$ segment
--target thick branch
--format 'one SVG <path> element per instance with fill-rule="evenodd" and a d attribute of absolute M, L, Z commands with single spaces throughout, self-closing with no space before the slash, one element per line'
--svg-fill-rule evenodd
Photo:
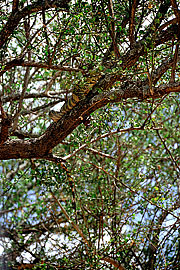
<path fill-rule="evenodd" d="M 152 93 L 151 93 L 149 85 L 147 84 L 143 86 L 139 87 L 137 82 L 131 83 L 133 82 L 129 82 L 129 85 L 126 81 L 119 89 L 111 92 L 111 96 L 112 95 L 114 91 L 114 93 L 116 97 L 117 98 L 113 99 L 113 102 L 117 102 L 123 99 L 133 98 L 144 99 L 152 98 L 153 99 L 159 98 L 165 95 L 166 94 L 173 92 L 180 92 L 180 82 L 167 84 L 168 85 L 161 85 L 158 87 L 154 87 L 153 90 L 153 96 Z"/>
<path fill-rule="evenodd" d="M 6 159 L 29 158 L 38 158 L 36 159 L 47 158 L 49 153 L 53 148 L 64 140 L 76 127 L 82 123 L 83 118 L 100 108 L 106 105 L 110 101 L 108 97 L 105 97 L 100 100 L 92 102 L 93 98 L 95 94 L 90 93 L 81 103 L 74 107 L 72 111 L 67 113 L 63 117 L 60 121 L 56 123 L 52 123 L 46 131 L 42 136 L 36 139 L 31 139 L 26 141 L 17 139 L 18 140 L 10 140 L 4 143 L 0 148 L 0 160 Z M 149 90 L 145 88 L 145 90 L 134 83 L 134 86 L 131 81 L 131 84 L 126 86 L 124 84 L 116 93 L 116 99 L 110 102 L 117 102 L 123 99 L 132 98 L 158 98 L 163 95 L 167 93 L 174 92 L 180 92 L 180 82 L 167 85 L 162 85 L 158 87 L 154 88 L 154 96 L 152 96 Z"/>
<path fill-rule="evenodd" d="M 109 90 L 115 82 L 120 80 L 121 76 L 117 74 L 107 74 L 102 76 L 83 101 L 75 106 L 71 111 L 66 113 L 59 122 L 51 124 L 44 134 L 40 138 L 32 139 L 26 141 L 18 139 L 6 141 L 0 148 L 0 159 L 34 158 L 46 158 L 53 148 L 60 143 L 79 125 L 83 122 L 83 118 L 85 118 L 93 112 L 110 102 L 117 102 L 123 99 L 132 98 L 144 99 L 151 98 L 158 98 L 170 92 L 180 92 L 180 83 L 175 83 L 166 85 L 162 85 L 153 89 L 153 96 L 151 93 L 148 84 L 143 85 L 138 82 L 127 81 L 121 85 L 119 89 L 114 92 Z M 133 49 L 127 52 L 127 53 L 123 58 L 123 63 L 119 66 L 123 69 L 131 67 L 137 62 L 140 56 L 144 54 L 144 47 L 143 42 L 140 42 L 135 45 Z M 172 25 L 166 30 L 161 32 L 161 34 L 156 42 L 156 45 L 161 44 L 173 38 L 179 31 L 178 26 L 176 25 Z M 110 101 L 109 95 L 115 93 L 115 97 Z M 102 89 L 102 96 L 98 93 L 98 89 Z M 97 100 L 93 98 L 97 96 Z"/>

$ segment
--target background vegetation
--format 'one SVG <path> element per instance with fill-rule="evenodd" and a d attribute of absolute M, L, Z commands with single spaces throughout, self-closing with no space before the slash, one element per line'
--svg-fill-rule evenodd
<path fill-rule="evenodd" d="M 122 269 L 131 270 L 180 269 L 180 176 L 180 153 L 179 148 L 180 126 L 180 107 L 179 103 L 180 81 L 179 49 L 180 27 L 180 12 L 178 1 L 172 0 L 153 1 L 137 0 L 58 1 L 50 0 L 39 1 L 27 0 L 0 1 L 0 54 L 1 68 L 0 73 L 1 91 L 0 178 L 0 252 L 0 269 Z M 71 94 L 85 87 L 87 80 L 93 76 L 95 82 L 72 110 L 67 110 L 58 122 L 53 122 L 49 116 L 49 112 L 53 107 L 58 111 Z"/>

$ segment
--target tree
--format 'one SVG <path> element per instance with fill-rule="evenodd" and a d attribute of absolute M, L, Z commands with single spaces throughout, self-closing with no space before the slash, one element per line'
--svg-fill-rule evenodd
<path fill-rule="evenodd" d="M 8 269 L 89 269 L 178 269 L 180 265 L 179 209 L 180 203 L 179 192 L 180 188 L 179 141 L 179 112 L 180 72 L 179 59 L 180 11 L 176 0 L 152 1 L 131 1 L 103 0 L 93 1 L 46 0 L 42 1 L 30 0 L 8 0 L 1 3 L 0 45 L 1 65 L 0 75 L 1 85 L 1 123 L 0 144 L 1 174 L 1 225 L 0 230 L 2 251 L 1 258 L 1 269 Z"/>

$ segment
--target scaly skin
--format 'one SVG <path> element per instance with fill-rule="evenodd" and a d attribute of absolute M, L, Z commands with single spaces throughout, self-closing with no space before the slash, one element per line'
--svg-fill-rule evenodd
<path fill-rule="evenodd" d="M 49 114 L 50 118 L 55 122 L 58 122 L 63 116 L 65 114 L 69 111 L 74 107 L 75 107 L 78 102 L 84 99 L 89 92 L 92 87 L 96 84 L 98 80 L 101 76 L 100 74 L 96 75 L 95 75 L 86 79 L 86 82 L 84 86 L 82 87 L 78 85 L 75 86 L 74 92 L 70 98 L 68 98 L 67 102 L 63 105 L 60 111 L 57 111 L 51 110 Z"/>

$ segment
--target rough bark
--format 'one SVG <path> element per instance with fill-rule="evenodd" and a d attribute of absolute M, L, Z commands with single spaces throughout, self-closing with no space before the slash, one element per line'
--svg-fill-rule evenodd
<path fill-rule="evenodd" d="M 72 111 L 67 113 L 59 122 L 51 124 L 43 135 L 38 138 L 33 138 L 28 140 L 14 139 L 10 139 L 0 146 L 0 159 L 2 160 L 24 158 L 36 158 L 38 159 L 43 158 L 48 159 L 51 155 L 50 153 L 53 148 L 60 143 L 79 125 L 83 122 L 83 119 L 99 108 L 104 106 L 110 102 L 117 102 L 123 99 L 139 97 L 140 98 L 158 98 L 168 93 L 173 92 L 180 92 L 180 82 L 175 84 L 163 85 L 154 89 L 154 96 L 151 95 L 150 91 L 147 91 L 147 89 L 139 88 L 135 85 L 130 85 L 129 88 L 120 89 L 118 94 L 116 91 L 117 98 L 112 101 L 107 97 L 101 99 L 92 103 L 91 102 L 95 95 L 91 92 L 86 98 L 86 99 L 76 106 Z M 146 94 L 144 94 L 145 90 L 146 90 Z"/>
<path fill-rule="evenodd" d="M 93 112 L 109 103 L 117 102 L 129 98 L 137 98 L 142 100 L 150 98 L 153 99 L 161 97 L 171 92 L 180 92 L 180 83 L 178 82 L 165 85 L 161 85 L 150 90 L 149 81 L 139 82 L 128 81 L 121 77 L 120 73 L 117 72 L 113 74 L 103 74 L 96 84 L 85 98 L 79 103 L 69 112 L 67 112 L 59 122 L 50 124 L 47 130 L 38 138 L 31 138 L 26 140 L 20 139 L 10 139 L 6 141 L 4 139 L 2 145 L 0 145 L 0 160 L 24 158 L 41 158 L 48 159 L 51 155 L 51 150 L 60 143 L 79 125 Z M 29 14 L 36 12 L 42 9 L 43 3 L 42 1 L 38 1 L 30 6 L 25 7 L 20 11 L 12 12 L 7 23 L 2 30 L 0 34 L 0 46 L 2 46 L 7 40 L 22 18 Z M 120 70 L 124 70 L 131 67 L 138 62 L 140 56 L 145 54 L 144 38 L 131 46 L 133 47 L 120 59 L 121 63 L 119 66 Z M 171 24 L 166 30 L 162 30 L 159 35 L 154 44 L 157 46 L 173 39 L 179 35 L 179 28 L 177 24 Z M 155 83 L 172 64 L 174 60 L 170 59 L 165 61 L 153 75 L 152 78 Z M 17 65 L 25 65 L 22 60 L 16 59 L 10 63 L 10 68 Z M 119 81 L 123 82 L 120 87 L 114 92 L 110 90 L 115 82 Z M 66 8 L 69 0 L 65 1 L 58 1 L 58 7 Z M 56 1 L 48 1 L 48 5 L 44 8 L 57 7 Z M 100 87 L 102 94 L 99 94 L 98 90 Z M 147 43 L 146 46 L 147 47 L 152 45 Z M 168 3 L 167 10 L 169 6 L 169 0 Z M 109 97 L 113 95 L 113 98 Z"/>

